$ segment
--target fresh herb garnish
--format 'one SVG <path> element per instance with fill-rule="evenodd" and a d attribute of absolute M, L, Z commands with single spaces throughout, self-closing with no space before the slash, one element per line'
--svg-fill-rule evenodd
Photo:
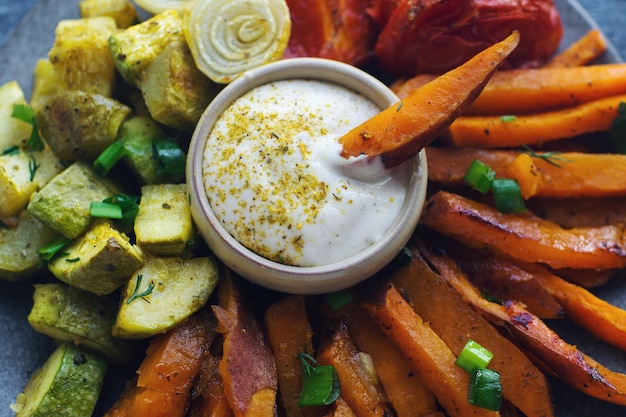
<path fill-rule="evenodd" d="M 45 261 L 49 261 L 72 241 L 68 238 L 62 235 L 56 235 L 50 242 L 44 246 L 39 248 L 37 252 L 40 258 Z"/>
<path fill-rule="evenodd" d="M 26 147 L 30 150 L 36 151 L 44 149 L 44 144 L 40 137 L 33 109 L 29 105 L 19 104 L 14 104 L 11 116 L 18 119 L 30 124 L 32 127 L 31 134 L 27 142 Z"/>
<path fill-rule="evenodd" d="M 502 115 L 500 119 L 501 121 L 506 123 L 508 122 L 512 122 L 517 120 L 517 117 L 514 115 Z"/>
<path fill-rule="evenodd" d="M 139 293 L 139 288 L 140 288 L 143 277 L 140 273 L 137 277 L 136 284 L 133 292 L 130 297 L 126 300 L 126 304 L 129 304 L 138 298 L 142 298 L 151 294 L 155 286 L 152 280 L 149 283 L 147 289 Z"/>
<path fill-rule="evenodd" d="M 554 166 L 561 168 L 561 165 L 554 161 L 565 162 L 572 162 L 565 158 L 559 156 L 562 152 L 554 151 L 550 151 L 539 153 L 527 146 L 523 144 L 524 152 L 530 156 L 534 158 L 542 159 L 548 163 Z"/>
<path fill-rule="evenodd" d="M 14 146 L 10 146 L 3 149 L 2 155 L 17 155 L 19 152 L 19 146 L 15 145 Z"/>
<path fill-rule="evenodd" d="M 34 179 L 36 173 L 40 166 L 33 155 L 30 155 L 29 164 L 30 181 L 32 182 Z"/>

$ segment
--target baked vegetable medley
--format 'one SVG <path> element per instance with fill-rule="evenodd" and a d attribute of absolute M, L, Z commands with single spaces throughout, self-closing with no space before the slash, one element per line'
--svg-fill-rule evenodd
<path fill-rule="evenodd" d="M 67 416 L 270 417 L 375 417 L 556 416 L 551 381 L 557 379 L 590 398 L 626 407 L 626 377 L 564 339 L 551 323 L 565 320 L 618 350 L 626 350 L 626 311 L 599 298 L 594 291 L 623 274 L 626 262 L 626 63 L 599 63 L 607 43 L 595 28 L 570 45 L 561 45 L 564 28 L 553 0 L 176 0 L 80 0 L 76 5 L 81 17 L 58 22 L 48 53 L 33 69 L 33 90 L 29 97 L 15 80 L 0 87 L 0 277 L 9 285 L 32 282 L 32 308 L 26 320 L 33 330 L 55 340 L 55 346 L 10 406 L 17 417 Z M 230 270 L 205 244 L 193 221 L 185 173 L 188 144 L 202 113 L 223 88 L 249 70 L 276 60 L 319 56 L 362 68 L 387 83 L 399 100 L 340 138 L 345 157 L 378 156 L 386 168 L 396 167 L 423 148 L 428 158 L 428 197 L 417 229 L 395 260 L 359 285 L 329 294 L 304 295 L 280 293 L 253 285 Z M 102 398 L 112 368 L 131 370 L 114 398 Z"/>

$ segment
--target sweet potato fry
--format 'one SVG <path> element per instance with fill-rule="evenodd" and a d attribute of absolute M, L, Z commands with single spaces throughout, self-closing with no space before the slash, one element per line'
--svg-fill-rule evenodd
<path fill-rule="evenodd" d="M 542 177 L 542 179 L 533 196 L 538 197 L 563 198 L 590 197 L 607 197 L 626 196 L 626 182 L 622 180 L 626 175 L 626 155 L 618 154 L 599 154 L 572 152 L 549 154 L 538 152 L 530 158 Z M 428 147 L 427 151 L 429 167 L 429 180 L 449 186 L 464 184 L 463 178 L 472 161 L 477 159 L 491 167 L 498 177 L 514 178 L 521 182 L 527 181 L 519 175 L 532 175 L 534 174 L 512 169 L 515 161 L 520 155 L 519 151 L 472 148 L 442 148 Z"/>
<path fill-rule="evenodd" d="M 525 145 L 529 146 L 541 144 L 551 141 L 566 139 L 588 133 L 608 131 L 617 115 L 617 110 L 620 103 L 626 101 L 626 93 L 597 99 L 562 109 L 524 115 L 517 115 L 511 120 L 500 115 L 476 116 L 460 116 L 449 126 L 445 135 L 446 141 L 456 147 L 463 147 L 472 146 L 490 148 L 519 147 Z"/>
<path fill-rule="evenodd" d="M 599 298 L 587 290 L 563 279 L 546 269 L 537 265 L 527 265 L 521 265 L 538 280 L 558 301 L 563 306 L 566 315 L 575 323 L 586 329 L 598 338 L 621 349 L 626 351 L 626 311 L 611 304 Z"/>
<path fill-rule="evenodd" d="M 136 384 L 123 393 L 113 406 L 106 412 L 105 417 L 144 416 L 142 417 L 169 417 L 184 416 L 186 411 L 186 405 L 190 398 L 192 385 L 199 372 L 207 350 L 216 333 L 214 326 L 210 326 L 208 321 L 203 318 L 201 313 L 196 313 L 183 324 L 165 334 L 158 336 L 149 343 L 145 358 L 137 371 L 138 375 Z"/>
<path fill-rule="evenodd" d="M 578 269 L 574 269 L 567 268 L 558 270 L 558 275 L 568 281 L 587 289 L 591 289 L 605 284 L 616 275 L 617 270 Z"/>
<path fill-rule="evenodd" d="M 423 380 L 429 385 L 439 402 L 451 417 L 482 416 L 496 416 L 500 413 L 473 406 L 467 400 L 467 392 L 469 385 L 469 375 L 455 364 L 456 357 L 441 338 L 434 331 L 413 309 L 397 290 L 394 285 L 383 280 L 369 280 L 369 285 L 363 292 L 364 299 L 362 304 L 380 328 L 404 353 L 413 363 L 415 369 Z"/>
<path fill-rule="evenodd" d="M 534 114 L 568 108 L 604 98 L 626 94 L 626 64 L 618 63 L 614 64 L 603 64 L 565 68 L 529 68 L 510 70 L 502 70 L 495 73 L 475 100 L 464 112 L 465 116 L 490 116 Z M 392 90 L 403 100 L 415 89 L 423 86 L 434 79 L 435 75 L 421 74 L 411 78 L 392 84 Z"/>
<path fill-rule="evenodd" d="M 375 416 L 382 417 L 394 414 L 383 390 L 360 363 L 358 356 L 359 352 L 345 324 L 341 322 L 336 322 L 331 325 L 330 334 L 323 339 L 316 358 L 320 365 L 332 365 L 337 372 L 340 383 L 341 396 L 358 417 Z"/>
<path fill-rule="evenodd" d="M 556 223 L 565 228 L 582 227 L 595 227 L 613 224 L 626 223 L 626 197 L 620 196 L 616 197 L 592 198 L 537 198 L 526 201 L 526 207 L 540 217 L 550 221 Z"/>
<path fill-rule="evenodd" d="M 442 234 L 453 238 L 470 247 L 487 247 L 495 253 L 500 254 L 527 262 L 539 262 L 555 268 L 610 269 L 626 266 L 626 246 L 624 230 L 622 225 L 587 228 L 564 229 L 555 224 L 536 217 L 501 213 L 489 206 L 449 192 L 439 191 L 428 200 L 420 223 Z"/>
<path fill-rule="evenodd" d="M 346 324 L 349 332 L 360 350 L 370 355 L 379 378 L 388 398 L 398 417 L 424 416 L 437 410 L 436 400 L 432 392 L 412 368 L 411 363 L 398 347 L 392 343 L 390 339 L 384 335 L 367 314 L 357 303 L 353 302 L 332 315 Z"/>
<path fill-rule="evenodd" d="M 528 358 L 513 343 L 503 336 L 482 316 L 463 300 L 461 296 L 430 268 L 418 252 L 415 252 L 411 262 L 407 267 L 399 268 L 394 272 L 391 278 L 398 291 L 407 299 L 417 314 L 423 318 L 446 344 L 454 354 L 458 356 L 469 338 L 479 343 L 494 354 L 494 358 L 488 367 L 500 373 L 504 398 L 512 403 L 529 417 L 545 417 L 554 415 L 547 379 Z"/>
<path fill-rule="evenodd" d="M 323 407 L 298 407 L 297 405 L 302 389 L 303 367 L 298 355 L 303 352 L 314 357 L 314 352 L 312 344 L 313 334 L 305 306 L 305 298 L 301 296 L 288 296 L 275 302 L 266 310 L 264 319 L 269 341 L 277 366 L 278 385 L 280 392 L 280 399 L 284 409 L 286 417 L 309 417 L 322 416 L 327 410 Z"/>
<path fill-rule="evenodd" d="M 433 140 L 475 99 L 498 66 L 515 48 L 519 42 L 519 34 L 516 30 L 510 36 L 481 52 L 459 67 L 448 72 L 422 87 L 416 90 L 400 102 L 393 105 L 348 132 L 338 140 L 343 145 L 342 156 L 347 157 L 363 155 L 374 156 L 382 156 L 384 164 L 388 167 L 398 165 L 416 154 Z"/>
<path fill-rule="evenodd" d="M 531 312 L 542 319 L 554 319 L 563 318 L 564 314 L 563 308 L 549 292 L 541 284 L 534 275 L 508 261 L 491 257 L 487 258 L 477 255 L 475 251 L 471 251 L 471 256 L 460 259 L 453 255 L 451 255 L 475 286 L 487 294 L 499 300 L 515 300 L 520 302 Z"/>
<path fill-rule="evenodd" d="M 233 413 L 229 405 L 223 389 L 223 385 L 219 373 L 219 368 L 220 356 L 208 352 L 202 364 L 202 368 L 196 386 L 192 389 L 193 395 L 188 417 L 232 417 Z"/>
<path fill-rule="evenodd" d="M 211 307 L 218 321 L 218 331 L 224 335 L 223 356 L 219 366 L 219 370 L 223 383 L 226 396 L 235 416 L 273 417 L 276 409 L 277 378 L 275 361 L 268 343 L 260 325 L 249 309 L 250 304 L 245 301 L 244 295 L 239 287 L 240 278 L 227 274 L 221 278 L 218 294 L 219 304 Z"/>
<path fill-rule="evenodd" d="M 587 395 L 620 405 L 626 405 L 626 375 L 612 371 L 602 365 L 563 340 L 539 319 L 515 302 L 507 302 L 502 305 L 491 302 L 484 298 L 450 258 L 442 254 L 439 250 L 435 252 L 423 244 L 419 246 L 420 252 L 439 275 L 461 294 L 465 301 L 471 304 L 495 325 L 504 326 L 512 335 L 519 346 L 530 353 L 546 371 L 559 378 Z"/>
<path fill-rule="evenodd" d="M 547 63 L 543 65 L 543 68 L 558 68 L 582 66 L 591 62 L 602 55 L 606 51 L 607 47 L 606 41 L 603 36 L 600 30 L 594 28 L 589 30 L 584 36 L 556 55 Z"/>

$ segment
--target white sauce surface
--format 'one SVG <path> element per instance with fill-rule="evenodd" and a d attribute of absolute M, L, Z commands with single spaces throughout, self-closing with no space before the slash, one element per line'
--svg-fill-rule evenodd
<path fill-rule="evenodd" d="M 337 141 L 337 137 L 381 111 L 374 103 L 351 90 L 326 82 L 303 80 L 288 80 L 268 84 L 254 89 L 239 99 L 224 112 L 210 134 L 204 153 L 204 182 L 212 209 L 227 231 L 241 243 L 263 257 L 293 266 L 319 266 L 343 260 L 362 251 L 380 238 L 397 216 L 404 202 L 409 175 L 406 163 L 392 170 L 385 169 L 379 160 L 370 161 L 355 159 L 348 160 L 340 156 L 341 146 Z"/>

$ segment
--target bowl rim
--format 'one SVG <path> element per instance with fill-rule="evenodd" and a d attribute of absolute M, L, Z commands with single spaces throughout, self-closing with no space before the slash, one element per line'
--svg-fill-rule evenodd
<path fill-rule="evenodd" d="M 330 82 L 352 89 L 370 99 L 382 109 L 398 102 L 399 98 L 380 80 L 360 69 L 342 62 L 319 58 L 306 57 L 280 60 L 248 71 L 222 89 L 204 111 L 192 135 L 187 158 L 187 182 L 192 216 L 198 230 L 215 256 L 234 272 L 252 282 L 269 289 L 292 294 L 320 294 L 341 290 L 358 283 L 375 274 L 393 259 L 407 243 L 419 220 L 426 197 L 427 175 L 427 166 L 425 149 L 407 163 L 412 164 L 407 193 L 401 211 L 382 238 L 361 252 L 338 262 L 319 266 L 304 267 L 281 264 L 258 255 L 240 243 L 224 229 L 211 209 L 209 199 L 205 191 L 202 170 L 202 164 L 205 144 L 213 125 L 222 113 L 232 102 L 251 89 L 264 84 L 289 79 L 308 79 Z"/>

